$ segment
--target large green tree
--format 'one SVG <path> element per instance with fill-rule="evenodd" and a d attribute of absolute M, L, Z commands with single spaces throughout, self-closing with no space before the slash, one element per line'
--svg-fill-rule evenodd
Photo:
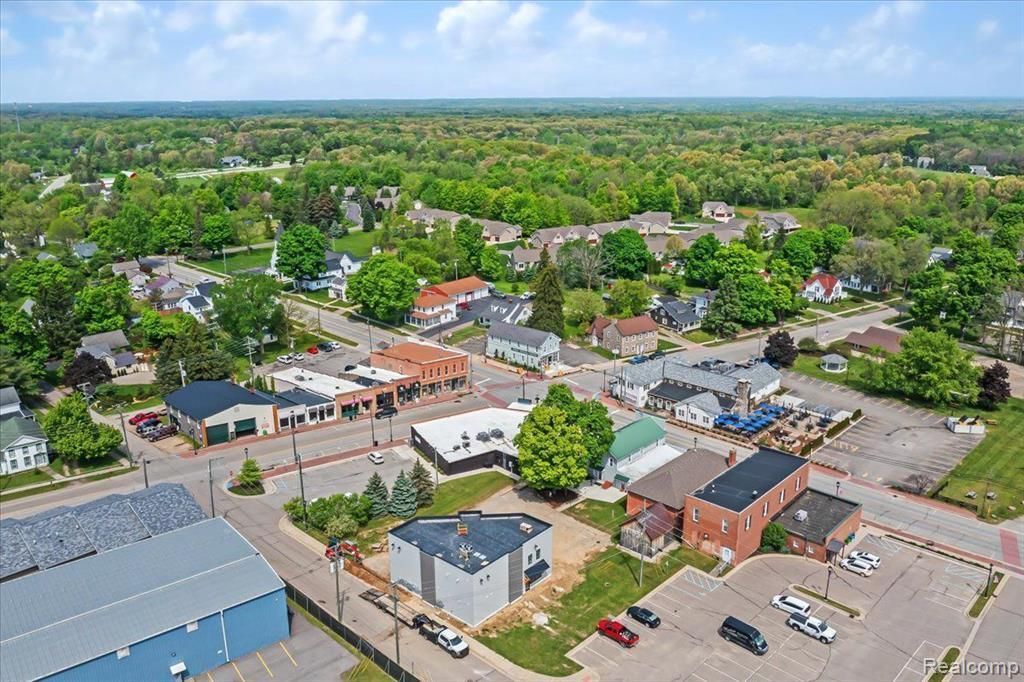
<path fill-rule="evenodd" d="M 599 468 L 603 459 L 607 454 L 614 440 L 613 423 L 609 416 L 607 407 L 598 400 L 577 400 L 569 387 L 564 384 L 559 383 L 550 385 L 542 405 L 558 409 L 565 413 L 570 423 L 579 427 L 583 435 L 583 442 L 588 454 L 588 467 Z"/>
<path fill-rule="evenodd" d="M 101 285 L 93 285 L 80 290 L 75 298 L 74 315 L 88 334 L 93 334 L 124 329 L 127 318 L 133 313 L 128 281 L 123 277 L 116 277 Z"/>
<path fill-rule="evenodd" d="M 533 307 L 528 326 L 537 329 L 550 332 L 560 336 L 564 335 L 564 297 L 561 283 L 556 266 L 549 261 L 541 267 L 532 284 L 536 296 L 533 302 Z"/>
<path fill-rule="evenodd" d="M 625 317 L 640 315 L 648 309 L 651 301 L 650 292 L 644 282 L 624 279 L 619 279 L 613 284 L 609 293 L 610 298 L 608 305 L 611 313 Z"/>
<path fill-rule="evenodd" d="M 164 341 L 157 358 L 155 370 L 156 384 L 161 394 L 165 395 L 181 387 L 182 383 L 179 369 L 184 369 L 186 382 L 202 380 L 220 380 L 230 377 L 234 368 L 234 361 L 228 353 L 217 348 L 214 338 L 205 325 L 188 316 L 183 318 L 182 327 L 175 336 Z"/>
<path fill-rule="evenodd" d="M 416 297 L 417 285 L 417 277 L 413 269 L 389 254 L 377 254 L 368 259 L 356 273 L 350 277 L 348 288 L 348 296 L 363 307 L 364 312 L 378 319 L 385 320 L 392 320 L 411 307 Z"/>
<path fill-rule="evenodd" d="M 936 332 L 917 327 L 902 339 L 900 352 L 886 358 L 880 374 L 881 390 L 939 405 L 954 403 L 963 404 L 973 404 L 979 395 L 978 380 L 982 371 L 972 363 L 972 354 L 961 349 L 953 338 L 941 331 Z"/>
<path fill-rule="evenodd" d="M 325 266 L 326 240 L 320 229 L 313 225 L 298 223 L 281 233 L 277 246 L 276 268 L 283 276 L 295 279 L 303 277 L 314 277 L 320 274 Z"/>
<path fill-rule="evenodd" d="M 708 285 L 713 281 L 715 269 L 714 263 L 716 256 L 722 247 L 715 235 L 711 234 L 705 234 L 698 238 L 685 253 L 685 274 L 688 281 L 700 285 Z"/>
<path fill-rule="evenodd" d="M 521 476 L 526 483 L 537 490 L 548 491 L 571 489 L 579 485 L 586 478 L 589 454 L 585 445 L 582 429 L 578 425 L 571 423 L 565 412 L 557 407 L 539 405 L 528 414 L 514 440 L 519 452 L 519 464 Z"/>
<path fill-rule="evenodd" d="M 212 301 L 218 324 L 227 332 L 237 339 L 251 338 L 259 341 L 262 353 L 264 348 L 263 342 L 265 330 L 279 332 L 286 323 L 283 307 L 278 299 L 280 286 L 274 278 L 266 275 L 243 274 L 235 277 L 213 290 Z"/>
<path fill-rule="evenodd" d="M 116 428 L 107 425 L 95 423 L 90 416 L 85 399 L 78 393 L 64 397 L 44 415 L 42 425 L 53 451 L 70 461 L 77 462 L 100 458 L 106 455 L 121 443 L 122 435 Z"/>
<path fill-rule="evenodd" d="M 390 499 L 388 505 L 388 510 L 390 514 L 399 518 L 409 518 L 415 514 L 417 507 L 417 492 L 412 483 L 402 469 L 396 479 L 392 489 Z"/>
<path fill-rule="evenodd" d="M 463 273 L 479 272 L 481 267 L 481 259 L 485 246 L 482 236 L 482 225 L 464 217 L 455 224 L 455 240 L 459 250 L 459 254 L 464 265 Z"/>
<path fill-rule="evenodd" d="M 646 273 L 651 256 L 646 243 L 641 235 L 637 231 L 630 229 L 621 229 L 606 234 L 603 238 L 601 244 L 603 258 L 607 272 L 612 278 L 639 279 Z"/>

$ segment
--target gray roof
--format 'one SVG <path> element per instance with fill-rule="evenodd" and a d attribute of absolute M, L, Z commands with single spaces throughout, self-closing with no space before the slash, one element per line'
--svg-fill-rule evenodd
<path fill-rule="evenodd" d="M 210 282 L 201 282 L 195 285 L 194 288 L 197 294 L 206 298 L 211 298 L 212 291 L 218 286 L 217 282 L 212 281 Z"/>
<path fill-rule="evenodd" d="M 773 488 L 804 465 L 808 464 L 809 460 L 772 449 L 763 447 L 753 455 L 730 468 L 715 478 L 694 494 L 696 498 L 735 512 L 741 512 L 756 502 Z"/>
<path fill-rule="evenodd" d="M 842 355 L 831 353 L 833 354 L 828 354 L 821 357 L 821 362 L 827 364 L 845 364 L 849 361 Z"/>
<path fill-rule="evenodd" d="M 789 531 L 814 542 L 822 544 L 834 530 L 860 508 L 860 504 L 813 489 L 807 488 L 792 500 L 791 504 L 783 510 L 772 520 L 781 524 Z M 803 521 L 797 521 L 794 517 L 795 513 L 800 510 L 807 512 L 807 518 Z"/>
<path fill-rule="evenodd" d="M 108 332 L 84 336 L 81 339 L 81 347 L 98 346 L 105 346 L 111 349 L 116 349 L 128 347 L 129 343 L 122 329 Z"/>
<path fill-rule="evenodd" d="M 205 518 L 205 514 L 185 488 L 179 484 L 162 483 L 128 495 L 113 494 L 76 507 L 58 507 L 24 519 L 3 518 L 0 522 L 0 579 L 34 569 L 45 569 L 98 552 L 102 552 L 195 523 Z"/>
<path fill-rule="evenodd" d="M 488 338 L 496 338 L 510 341 L 532 347 L 541 347 L 552 337 L 559 338 L 552 333 L 527 327 L 496 321 L 491 324 L 488 333 Z"/>
<path fill-rule="evenodd" d="M 729 411 L 734 407 L 735 403 L 733 398 L 717 396 L 709 392 L 696 388 L 690 388 L 670 382 L 660 384 L 649 392 L 649 396 L 661 398 L 676 403 L 691 403 L 711 414 L 715 415 Z M 716 403 L 714 407 L 710 404 L 712 400 Z M 704 395 L 708 398 L 699 398 Z"/>
<path fill-rule="evenodd" d="M 299 389 L 295 388 L 278 393 L 275 397 L 295 405 L 299 405 L 314 406 L 329 403 L 334 403 L 333 399 Z"/>
<path fill-rule="evenodd" d="M 30 316 L 32 316 L 35 305 L 35 301 L 31 298 L 27 298 L 22 304 L 19 308 L 19 311 L 23 312 Z"/>
<path fill-rule="evenodd" d="M 18 416 L 11 416 L 0 421 L 0 450 L 6 449 L 11 444 L 23 436 L 45 439 L 46 437 L 38 423 L 33 420 Z"/>
<path fill-rule="evenodd" d="M 283 584 L 263 557 L 222 518 L 214 518 L 83 560 L 0 584 L 0 608 L 5 616 L 0 622 L 0 654 L 4 660 L 4 679 L 23 680 L 43 678 L 242 603 L 283 589 Z"/>
<path fill-rule="evenodd" d="M 663 309 L 667 315 L 681 325 L 687 325 L 700 320 L 700 316 L 696 312 L 694 301 L 681 301 L 677 299 L 671 300 L 663 300 L 659 307 Z"/>
<path fill-rule="evenodd" d="M 120 368 L 129 367 L 136 363 L 136 359 L 134 353 L 128 351 L 113 354 L 115 368 Z"/>
<path fill-rule="evenodd" d="M 91 258 L 98 250 L 98 245 L 93 242 L 80 242 L 82 243 L 77 243 L 72 246 L 72 250 L 78 257 L 86 259 Z"/>
<path fill-rule="evenodd" d="M 484 567 L 484 562 L 493 563 L 551 527 L 548 523 L 527 514 L 520 513 L 506 514 L 483 514 L 478 511 L 464 511 L 455 516 L 414 518 L 391 530 L 389 534 L 415 545 L 424 553 L 436 556 L 468 573 L 472 574 Z M 458 550 L 463 543 L 471 546 L 468 559 L 463 561 Z M 456 528 L 459 523 L 465 524 L 468 530 L 467 534 L 459 535 Z M 523 532 L 520 527 L 523 522 L 533 527 L 529 533 Z"/>
<path fill-rule="evenodd" d="M 0 387 L 0 405 L 7 406 L 16 404 L 20 404 L 21 401 L 15 387 L 11 386 L 6 386 L 4 387 Z"/>
<path fill-rule="evenodd" d="M 623 379 L 628 382 L 644 386 L 659 383 L 666 379 L 734 396 L 739 379 L 747 379 L 751 385 L 751 393 L 759 392 L 782 376 L 779 372 L 765 363 L 755 363 L 750 366 L 737 366 L 726 363 L 719 369 L 714 370 L 688 364 L 681 358 L 667 357 L 649 361 L 638 365 L 628 365 L 622 369 Z"/>
<path fill-rule="evenodd" d="M 691 448 L 639 479 L 629 484 L 627 488 L 629 492 L 664 505 L 675 510 L 683 509 L 685 495 L 693 492 L 726 470 L 728 465 L 724 456 L 702 448 Z"/>
<path fill-rule="evenodd" d="M 196 309 L 201 310 L 211 306 L 210 301 L 201 295 L 187 296 L 182 302 L 187 302 Z"/>
<path fill-rule="evenodd" d="M 138 261 L 134 259 L 126 261 L 112 264 L 111 268 L 113 273 L 120 273 L 139 269 L 140 265 Z"/>
<path fill-rule="evenodd" d="M 240 404 L 253 405 L 272 405 L 276 402 L 270 397 L 260 392 L 253 391 L 228 381 L 194 381 L 166 396 L 165 404 L 187 415 L 197 422 Z"/>
<path fill-rule="evenodd" d="M 689 397 L 681 401 L 682 404 L 691 405 L 699 409 L 712 416 L 717 416 L 729 409 L 722 405 L 722 399 L 708 392 L 702 392 Z"/>

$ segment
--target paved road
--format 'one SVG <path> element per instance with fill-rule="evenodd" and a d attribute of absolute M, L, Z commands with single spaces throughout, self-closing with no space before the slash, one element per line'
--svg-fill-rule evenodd
<path fill-rule="evenodd" d="M 173 177 L 181 179 L 186 178 L 223 175 L 228 174 L 248 172 L 262 172 L 287 169 L 291 167 L 290 162 L 275 162 L 267 166 L 243 166 L 232 168 L 222 168 L 206 169 L 195 171 L 187 171 L 176 173 Z M 296 165 L 301 167 L 301 163 Z"/>

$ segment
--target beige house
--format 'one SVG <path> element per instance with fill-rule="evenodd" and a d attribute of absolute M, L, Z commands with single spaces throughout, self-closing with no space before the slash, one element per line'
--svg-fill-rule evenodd
<path fill-rule="evenodd" d="M 657 349 L 657 324 L 651 317 L 644 315 L 634 317 L 621 320 L 612 320 L 602 317 L 596 318 L 588 331 L 592 344 L 617 353 L 621 357 L 652 353 Z"/>

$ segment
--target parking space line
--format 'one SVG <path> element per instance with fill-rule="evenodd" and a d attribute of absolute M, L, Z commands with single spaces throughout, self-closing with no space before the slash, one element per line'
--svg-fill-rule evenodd
<path fill-rule="evenodd" d="M 767 661 L 765 661 L 764 666 L 770 667 L 787 676 L 795 680 L 799 680 L 802 679 L 778 667 Z M 812 669 L 811 670 L 813 672 L 817 672 Z"/>
<path fill-rule="evenodd" d="M 815 673 L 821 672 L 814 668 L 803 663 L 787 655 L 781 651 L 777 650 L 775 656 L 781 656 L 786 658 L 790 661 Z M 801 654 L 803 653 L 801 650 Z"/>
<path fill-rule="evenodd" d="M 682 607 L 688 609 L 693 608 L 686 603 L 669 596 L 663 593 L 661 593 L 658 598 L 670 601 Z"/>
<path fill-rule="evenodd" d="M 728 678 L 737 682 L 741 682 L 739 679 L 734 677 L 723 671 L 716 668 L 706 661 L 708 660 L 706 658 L 703 664 Z"/>
<path fill-rule="evenodd" d="M 706 680 L 695 673 L 690 674 L 690 679 L 693 679 L 698 680 L 701 682 L 707 682 L 707 680 Z"/>
<path fill-rule="evenodd" d="M 809 652 L 805 649 L 797 649 L 791 650 L 795 653 L 798 653 L 802 656 L 806 656 L 812 658 L 821 662 L 822 663 L 826 663 L 827 659 L 819 657 Z"/>
<path fill-rule="evenodd" d="M 246 681 L 244 677 L 241 673 L 234 661 L 231 661 L 231 664 L 235 671 L 238 676 L 239 680 L 242 682 L 246 682 Z"/>
<path fill-rule="evenodd" d="M 214 679 L 208 670 L 207 673 L 208 682 L 214 682 Z"/>
<path fill-rule="evenodd" d="M 931 602 L 936 604 L 953 610 L 958 613 L 962 613 L 964 609 L 961 607 L 959 608 L 946 603 L 943 601 L 935 599 L 925 596 L 924 599 Z"/>
<path fill-rule="evenodd" d="M 609 663 L 609 664 L 616 665 L 616 662 L 612 660 L 601 654 L 592 648 L 588 647 L 583 650 L 593 654 L 599 658 Z"/>
<path fill-rule="evenodd" d="M 294 666 L 297 667 L 299 666 L 288 650 L 283 642 L 279 642 L 280 646 Z"/>
<path fill-rule="evenodd" d="M 255 653 L 263 666 L 266 670 L 272 679 L 274 677 L 273 673 L 269 667 L 266 663 L 259 651 L 256 651 Z"/>

